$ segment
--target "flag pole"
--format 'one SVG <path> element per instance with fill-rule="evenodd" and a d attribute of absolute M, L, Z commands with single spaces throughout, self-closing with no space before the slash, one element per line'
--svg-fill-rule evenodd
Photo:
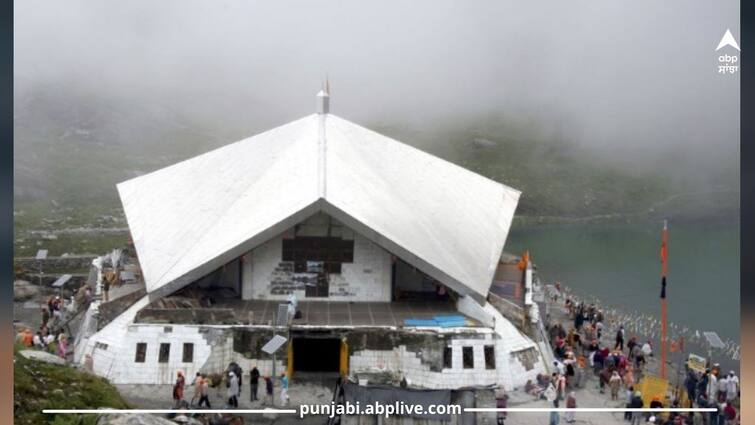
<path fill-rule="evenodd" d="M 667 306 L 666 289 L 667 261 L 668 249 L 667 245 L 668 241 L 668 231 L 667 220 L 664 220 L 664 225 L 662 234 L 661 255 L 662 268 L 661 277 L 662 277 L 661 282 L 662 285 L 660 299 L 661 297 L 661 356 L 660 375 L 662 379 L 666 379 L 666 368 L 667 346 Z"/>

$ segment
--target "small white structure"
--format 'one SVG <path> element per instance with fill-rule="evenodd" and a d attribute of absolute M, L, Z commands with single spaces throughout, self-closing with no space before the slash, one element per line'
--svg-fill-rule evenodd
<path fill-rule="evenodd" d="M 266 132 L 119 184 L 119 191 L 148 293 L 85 342 L 81 354 L 91 354 L 94 372 L 118 383 L 170 383 L 179 369 L 187 373 L 221 371 L 232 360 L 248 371 L 254 363 L 264 375 L 273 366 L 259 345 L 277 332 L 285 332 L 290 345 L 275 368 L 293 373 L 300 371 L 333 371 L 360 376 L 377 373 L 406 377 L 415 387 L 452 389 L 468 386 L 520 386 L 546 369 L 537 344 L 511 324 L 486 300 L 521 192 L 328 113 L 330 96 L 324 90 L 317 95 L 317 113 Z M 293 295 L 298 301 L 299 316 L 284 330 L 275 327 L 274 312 Z"/>

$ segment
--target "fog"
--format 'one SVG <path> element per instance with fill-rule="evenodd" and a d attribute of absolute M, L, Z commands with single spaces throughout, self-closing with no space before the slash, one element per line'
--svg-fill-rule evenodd
<path fill-rule="evenodd" d="M 65 93 L 81 91 L 107 99 L 118 98 L 137 104 L 161 104 L 214 126 L 234 129 L 229 134 L 251 134 L 314 112 L 314 95 L 327 75 L 332 89 L 332 112 L 361 124 L 382 123 L 434 134 L 459 123 L 481 120 L 528 122 L 539 134 L 593 151 L 607 161 L 631 168 L 669 168 L 674 174 L 700 177 L 738 168 L 739 136 L 739 76 L 718 76 L 716 46 L 728 27 L 739 41 L 739 1 L 690 0 L 617 2 L 557 1 L 542 2 L 500 1 L 456 2 L 447 1 L 297 2 L 199 1 L 22 1 L 15 1 L 15 87 L 18 97 L 39 86 Z"/>

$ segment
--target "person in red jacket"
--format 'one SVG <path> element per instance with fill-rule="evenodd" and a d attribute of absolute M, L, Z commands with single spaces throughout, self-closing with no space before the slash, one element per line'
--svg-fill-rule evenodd
<path fill-rule="evenodd" d="M 731 402 L 727 402 L 725 407 L 724 410 L 724 416 L 726 420 L 727 425 L 732 425 L 736 423 L 737 413 L 736 409 L 734 407 Z"/>

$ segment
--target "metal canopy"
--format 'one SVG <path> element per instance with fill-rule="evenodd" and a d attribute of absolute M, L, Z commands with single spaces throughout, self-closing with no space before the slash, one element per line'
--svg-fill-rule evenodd
<path fill-rule="evenodd" d="M 147 290 L 152 297 L 167 295 L 192 282 L 318 212 L 326 212 L 372 241 L 460 293 L 485 301 L 520 195 L 518 191 L 331 114 L 316 114 L 117 185 L 140 262 Z"/>
<path fill-rule="evenodd" d="M 51 285 L 54 287 L 61 287 L 65 285 L 72 277 L 73 276 L 69 274 L 65 274 L 61 276 Z"/>
<path fill-rule="evenodd" d="M 122 271 L 120 274 L 120 279 L 123 281 L 135 280 L 135 276 L 133 272 L 131 271 Z"/>
<path fill-rule="evenodd" d="M 282 345 L 286 343 L 287 339 L 286 337 L 276 334 L 273 338 L 264 345 L 261 349 L 264 352 L 271 355 L 281 348 Z"/>
<path fill-rule="evenodd" d="M 702 333 L 706 339 L 710 347 L 714 348 L 719 349 L 725 348 L 725 345 L 716 332 L 708 331 Z"/>

